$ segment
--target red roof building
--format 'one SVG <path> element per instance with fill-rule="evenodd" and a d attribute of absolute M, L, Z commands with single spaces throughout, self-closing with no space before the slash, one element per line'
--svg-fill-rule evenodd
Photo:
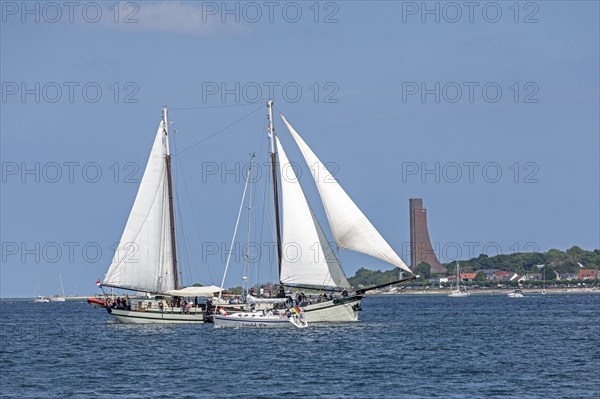
<path fill-rule="evenodd" d="M 582 269 L 584 270 L 579 270 L 577 274 L 577 279 L 583 280 L 584 279 L 598 279 L 600 274 L 598 270 L 586 269 Z"/>
<path fill-rule="evenodd" d="M 476 273 L 461 273 L 460 275 L 460 279 L 464 281 L 471 281 L 475 279 L 476 275 Z M 448 277 L 448 280 L 455 280 L 457 276 L 453 275 Z"/>
<path fill-rule="evenodd" d="M 500 280 L 507 280 L 515 273 L 506 271 L 499 270 L 499 271 L 494 272 L 494 278 Z"/>

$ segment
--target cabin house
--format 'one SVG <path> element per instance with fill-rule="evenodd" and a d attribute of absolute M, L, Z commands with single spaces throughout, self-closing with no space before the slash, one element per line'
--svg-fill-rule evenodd
<path fill-rule="evenodd" d="M 476 273 L 460 273 L 460 279 L 467 282 L 472 281 L 475 279 L 476 275 Z M 456 276 L 449 276 L 448 279 L 448 281 L 452 281 L 456 280 Z"/>
<path fill-rule="evenodd" d="M 588 269 L 582 269 L 584 270 L 579 270 L 577 274 L 577 278 L 578 280 L 591 279 L 596 279 L 600 278 L 600 274 L 598 270 Z"/>

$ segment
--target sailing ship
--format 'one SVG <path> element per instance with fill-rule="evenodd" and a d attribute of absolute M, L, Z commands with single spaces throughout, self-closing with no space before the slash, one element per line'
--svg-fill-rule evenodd
<path fill-rule="evenodd" d="M 268 101 L 268 131 L 271 142 L 270 153 L 273 181 L 273 191 L 280 291 L 289 290 L 317 290 L 323 292 L 336 292 L 342 294 L 334 298 L 331 294 L 319 301 L 299 303 L 308 322 L 340 322 L 357 321 L 363 296 L 367 290 L 415 279 L 412 277 L 375 287 L 370 287 L 349 293 L 351 287 L 337 257 L 307 199 L 279 138 L 275 131 L 273 121 L 273 101 Z M 337 247 L 362 253 L 382 260 L 408 273 L 412 272 L 361 211 L 285 117 L 281 115 L 282 120 L 299 148 L 312 173 L 332 233 Z M 283 256 L 283 248 L 294 248 L 296 253 L 293 257 Z"/>
<path fill-rule="evenodd" d="M 33 302 L 36 303 L 46 303 L 50 302 L 50 299 L 49 298 L 44 296 L 38 295 L 39 285 L 39 276 L 36 280 L 35 290 Z"/>
<path fill-rule="evenodd" d="M 66 301 L 66 297 L 63 284 L 62 277 L 60 273 L 59 274 L 59 279 L 61 288 L 62 296 L 56 295 L 53 296 L 48 299 L 52 302 L 64 302 Z"/>
<path fill-rule="evenodd" d="M 545 264 L 542 268 L 543 274 L 543 278 L 542 276 L 543 282 L 543 287 L 541 293 L 543 295 L 545 295 L 547 293 L 546 290 L 546 286 L 545 269 Z"/>
<path fill-rule="evenodd" d="M 506 295 L 510 298 L 520 298 L 524 297 L 524 296 L 521 289 L 517 289 L 512 292 L 511 292 Z"/>
<path fill-rule="evenodd" d="M 470 295 L 469 291 L 463 290 L 461 289 L 460 282 L 461 282 L 460 275 L 460 269 L 458 261 L 456 261 L 456 289 L 452 291 L 447 295 L 450 297 L 466 297 Z"/>
<path fill-rule="evenodd" d="M 40 296 L 36 297 L 38 298 L 34 298 L 33 302 L 36 303 L 46 303 L 50 302 L 50 299 L 46 297 Z"/>
<path fill-rule="evenodd" d="M 126 323 L 205 323 L 206 304 L 198 303 L 198 298 L 211 298 L 221 289 L 215 286 L 180 288 L 178 278 L 179 274 L 177 261 L 171 166 L 171 156 L 169 150 L 168 116 L 166 106 L 162 111 L 162 116 L 142 179 L 114 258 L 108 269 L 101 286 L 140 292 L 148 294 L 146 298 L 132 300 L 127 298 L 118 301 L 116 306 L 109 303 L 105 307 L 118 321 Z M 195 298 L 193 305 L 180 300 L 185 297 Z"/>

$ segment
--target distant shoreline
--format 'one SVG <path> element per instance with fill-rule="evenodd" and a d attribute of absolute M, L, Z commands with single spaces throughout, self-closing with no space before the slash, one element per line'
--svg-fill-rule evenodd
<path fill-rule="evenodd" d="M 68 301 L 85 300 L 88 298 L 92 298 L 98 295 L 96 294 L 91 294 L 89 295 L 65 296 L 65 300 Z M 19 301 L 28 300 L 32 300 L 38 297 L 0 297 L 0 301 L 4 301 L 15 300 Z"/>
<path fill-rule="evenodd" d="M 451 292 L 452 289 L 428 289 L 424 290 L 410 289 L 405 289 L 397 291 L 391 292 L 377 291 L 373 291 L 367 295 L 446 295 Z M 546 294 L 600 294 L 600 289 L 596 288 L 546 288 Z M 515 288 L 509 288 L 503 289 L 496 288 L 492 289 L 477 289 L 467 290 L 470 294 L 477 295 L 504 295 L 515 290 Z M 542 295 L 542 288 L 522 288 L 521 291 L 525 294 L 537 294 Z"/>
<path fill-rule="evenodd" d="M 451 292 L 453 288 L 436 288 L 434 289 L 426 289 L 422 290 L 414 289 L 404 289 L 397 291 L 373 291 L 367 292 L 366 296 L 383 295 L 446 295 Z M 600 288 L 596 287 L 592 288 L 546 288 L 546 294 L 600 294 Z M 466 290 L 473 295 L 504 295 L 515 290 L 515 288 L 506 288 L 482 289 L 472 289 Z M 5 301 L 22 301 L 33 300 L 35 297 L 0 297 L 0 302 Z M 97 294 L 64 297 L 68 301 L 86 300 L 88 298 L 94 298 Z M 537 294 L 542 295 L 542 288 L 520 288 L 524 294 Z"/>

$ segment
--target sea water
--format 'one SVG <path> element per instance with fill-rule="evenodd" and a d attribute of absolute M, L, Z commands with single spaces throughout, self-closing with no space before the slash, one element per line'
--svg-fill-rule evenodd
<path fill-rule="evenodd" d="M 314 324 L 303 330 L 249 330 L 215 329 L 213 325 L 119 325 L 102 309 L 94 309 L 84 302 L 44 303 L 5 300 L 0 303 L 0 396 L 10 398 L 85 398 L 108 397 L 141 398 L 265 398 L 296 397 L 359 398 L 598 398 L 600 394 L 600 294 L 548 294 L 512 299 L 502 295 L 473 295 L 466 298 L 426 295 L 371 296 L 364 299 L 360 323 Z"/>

